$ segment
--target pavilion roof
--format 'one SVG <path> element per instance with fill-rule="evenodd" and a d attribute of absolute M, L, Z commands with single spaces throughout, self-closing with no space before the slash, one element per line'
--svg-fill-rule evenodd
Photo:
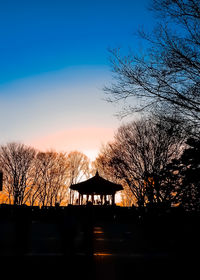
<path fill-rule="evenodd" d="M 70 186 L 71 190 L 75 190 L 82 194 L 112 194 L 118 191 L 123 190 L 123 187 L 119 184 L 114 183 L 105 179 L 100 176 L 99 176 L 98 172 L 95 173 L 97 174 L 93 177 L 87 180 Z"/>

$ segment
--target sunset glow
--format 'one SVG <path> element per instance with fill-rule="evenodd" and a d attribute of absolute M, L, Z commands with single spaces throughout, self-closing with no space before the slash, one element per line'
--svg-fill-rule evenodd
<path fill-rule="evenodd" d="M 170 279 L 180 279 L 181 274 L 187 275 L 189 279 L 195 279 L 199 273 L 200 221 L 200 0 L 0 0 L 0 233 L 0 251 L 2 271 L 6 270 L 11 279 L 16 279 L 18 274 L 26 275 L 25 268 L 33 278 L 58 279 L 65 277 L 81 280 L 111 280 L 148 279 L 165 276 Z"/>
<path fill-rule="evenodd" d="M 91 127 L 82 127 L 78 128 L 75 128 L 64 131 L 60 131 L 45 136 L 45 135 L 32 141 L 30 144 L 36 148 L 40 150 L 55 149 L 55 150 L 65 152 L 63 151 L 69 152 L 75 150 L 80 151 L 84 153 L 92 160 L 94 160 L 98 153 L 102 145 L 112 140 L 114 132 L 113 128 Z"/>
<path fill-rule="evenodd" d="M 78 150 L 84 153 L 92 160 L 96 157 L 101 146 L 108 141 L 112 141 L 114 132 L 121 123 L 114 115 L 118 112 L 118 107 L 105 101 L 106 96 L 103 89 L 112 79 L 109 67 L 108 55 L 108 48 L 131 42 L 136 47 L 133 30 L 142 23 L 149 26 L 148 18 L 152 18 L 143 8 L 148 4 L 146 0 L 138 2 L 126 0 L 122 1 L 101 1 L 94 5 L 93 1 L 45 1 L 10 1 L 1 3 L 0 16 L 0 22 L 4 28 L 0 32 L 2 50 L 0 54 L 1 61 L 0 78 L 0 128 L 1 134 L 0 145 L 15 141 L 24 143 L 43 150 L 52 149 L 65 152 L 73 150 Z"/>

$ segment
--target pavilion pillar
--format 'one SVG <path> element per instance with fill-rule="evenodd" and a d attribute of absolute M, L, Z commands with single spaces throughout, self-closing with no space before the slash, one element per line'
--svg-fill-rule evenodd
<path fill-rule="evenodd" d="M 73 191 L 71 189 L 70 194 L 70 204 L 74 205 L 73 204 Z"/>
<path fill-rule="evenodd" d="M 79 205 L 82 205 L 83 203 L 83 194 L 79 193 Z"/>
<path fill-rule="evenodd" d="M 73 206 L 74 200 L 74 192 L 73 189 L 70 193 L 70 204 L 72 204 Z"/>
<path fill-rule="evenodd" d="M 102 194 L 100 195 L 101 205 L 103 205 L 103 195 Z"/>
<path fill-rule="evenodd" d="M 92 205 L 94 205 L 94 194 L 92 192 Z"/>
<path fill-rule="evenodd" d="M 106 193 L 104 196 L 104 205 L 106 205 Z"/>
<path fill-rule="evenodd" d="M 80 205 L 80 194 L 79 192 L 78 199 L 78 205 Z"/>
<path fill-rule="evenodd" d="M 115 193 L 113 193 L 112 196 L 112 205 L 116 204 L 115 203 Z"/>

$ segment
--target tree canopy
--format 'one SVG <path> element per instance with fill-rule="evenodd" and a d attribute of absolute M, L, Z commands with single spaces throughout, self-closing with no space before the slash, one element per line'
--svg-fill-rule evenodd
<path fill-rule="evenodd" d="M 179 158 L 184 140 L 184 136 L 177 126 L 173 125 L 162 120 L 143 119 L 138 121 L 134 121 L 120 127 L 115 136 L 115 140 L 107 145 L 97 159 L 98 164 L 104 169 L 104 173 L 110 174 L 110 176 L 114 176 L 116 180 L 121 180 L 122 184 L 127 185 L 131 191 L 135 199 L 137 205 L 142 207 L 150 203 L 168 202 L 172 205 L 172 195 L 173 189 L 169 190 L 169 187 L 167 183 L 165 185 L 161 184 L 162 173 L 166 166 L 174 159 Z"/>
<path fill-rule="evenodd" d="M 115 101 L 126 100 L 127 102 L 123 114 L 126 115 L 134 112 L 147 111 L 165 111 L 166 114 L 176 114 L 187 120 L 193 128 L 199 127 L 200 115 L 200 16 L 200 2 L 197 0 L 160 0 L 162 1 L 154 0 L 152 5 L 152 9 L 160 19 L 160 23 L 156 27 L 151 34 L 147 34 L 143 31 L 139 31 L 140 36 L 149 44 L 144 54 L 139 54 L 132 51 L 126 55 L 122 55 L 119 49 L 115 49 L 111 50 L 111 67 L 114 74 L 114 83 L 104 88 L 108 96 L 109 101 Z"/>

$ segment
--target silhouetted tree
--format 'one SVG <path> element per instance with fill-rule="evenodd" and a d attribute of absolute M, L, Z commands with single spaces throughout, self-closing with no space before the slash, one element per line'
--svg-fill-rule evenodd
<path fill-rule="evenodd" d="M 67 204 L 69 197 L 68 189 L 70 185 L 76 183 L 85 178 L 89 178 L 90 172 L 89 159 L 82 153 L 76 151 L 68 154 L 51 151 L 44 152 L 36 151 L 34 148 L 28 147 L 23 144 L 14 143 L 10 143 L 0 147 L 0 170 L 2 170 L 4 175 L 4 193 L 8 198 L 8 202 L 19 205 L 23 204 L 45 206 L 52 206 L 63 203 Z"/>
<path fill-rule="evenodd" d="M 4 175 L 4 186 L 5 190 L 8 194 L 9 199 L 9 203 L 12 203 L 16 205 L 20 205 L 26 202 L 26 191 L 29 185 L 31 177 L 30 175 L 33 167 L 33 164 L 36 152 L 34 149 L 23 144 L 17 143 L 10 143 L 0 147 L 0 165 Z"/>
<path fill-rule="evenodd" d="M 107 145 L 97 159 L 107 170 L 109 172 L 118 179 L 124 181 L 129 187 L 137 201 L 138 206 L 142 207 L 149 203 L 161 203 L 165 201 L 165 193 L 160 184 L 161 179 L 161 174 L 165 167 L 170 163 L 172 159 L 180 157 L 181 149 L 183 144 L 184 138 L 178 126 L 171 125 L 171 123 L 165 122 L 161 119 L 157 120 L 144 119 L 139 121 L 135 121 L 125 125 L 122 125 L 118 130 L 114 142 Z"/>
<path fill-rule="evenodd" d="M 147 42 L 147 49 L 145 55 L 133 53 L 133 51 L 126 56 L 121 55 L 119 49 L 111 50 L 111 66 L 114 73 L 115 82 L 110 86 L 106 87 L 105 90 L 110 96 L 109 101 L 129 100 L 128 105 L 124 109 L 124 115 L 144 110 L 163 111 L 167 114 L 175 113 L 178 114 L 188 121 L 194 127 L 199 126 L 200 116 L 200 20 L 200 0 L 153 0 L 153 9 L 161 19 L 161 23 L 149 36 L 142 31 L 139 32 L 141 36 Z"/>
<path fill-rule="evenodd" d="M 30 198 L 32 201 L 32 205 L 36 200 L 39 205 L 46 206 L 52 206 L 58 203 L 60 204 L 66 196 L 67 188 L 66 182 L 67 178 L 67 162 L 65 154 L 64 154 L 51 151 L 47 152 L 39 152 L 36 157 L 34 164 L 34 169 L 32 186 L 30 194 Z"/>
<path fill-rule="evenodd" d="M 188 139 L 187 143 L 190 147 L 184 151 L 184 152 L 181 158 L 181 168 L 182 166 L 181 174 L 183 177 L 183 188 L 182 203 L 186 208 L 194 210 L 200 210 L 200 141 L 196 139 L 192 138 L 191 138 L 189 139 Z"/>
<path fill-rule="evenodd" d="M 88 157 L 82 153 L 78 151 L 73 151 L 69 153 L 67 157 L 67 164 L 68 168 L 67 175 L 67 182 L 68 186 L 75 184 L 79 182 L 84 179 L 88 179 L 90 175 L 90 168 L 89 164 L 90 164 Z M 72 193 L 73 194 L 69 196 L 71 197 L 73 201 L 75 197 L 75 195 L 74 191 L 70 190 Z"/>
<path fill-rule="evenodd" d="M 90 174 L 89 164 L 89 160 L 87 156 L 82 153 L 78 151 L 71 151 L 67 156 L 68 171 L 68 175 L 69 185 L 75 184 L 79 182 L 85 177 L 85 179 L 89 178 Z"/>
<path fill-rule="evenodd" d="M 177 203 L 187 210 L 192 211 L 200 211 L 200 141 L 197 139 L 189 138 L 187 142 L 187 147 L 179 159 L 173 161 L 166 169 L 167 171 L 165 175 L 171 182 L 174 186 L 174 191 L 173 195 Z"/>

